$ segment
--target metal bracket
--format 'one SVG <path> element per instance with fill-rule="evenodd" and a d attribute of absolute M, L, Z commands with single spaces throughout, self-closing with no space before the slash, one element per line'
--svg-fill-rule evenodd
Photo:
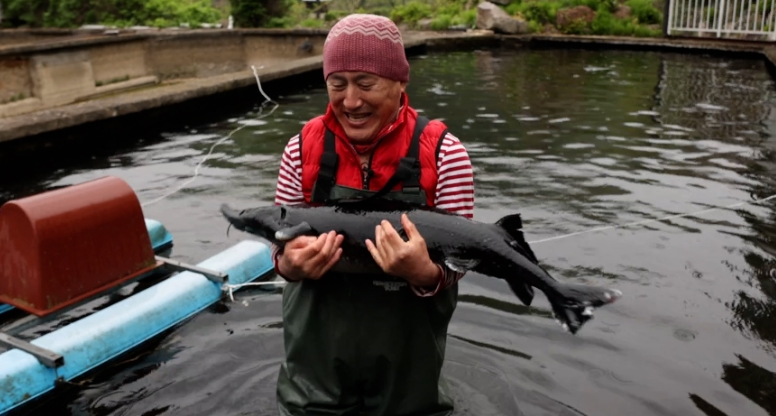
<path fill-rule="evenodd" d="M 228 279 L 228 274 L 216 271 L 206 269 L 193 265 L 191 265 L 166 258 L 158 256 L 155 256 L 156 260 L 162 262 L 166 268 L 176 271 L 189 271 L 203 275 L 211 281 L 221 284 L 226 283 Z"/>
<path fill-rule="evenodd" d="M 37 346 L 4 333 L 0 333 L 0 345 L 21 350 L 26 352 L 34 356 L 45 366 L 51 368 L 56 368 L 64 365 L 64 357 L 61 355 L 52 351 Z"/>

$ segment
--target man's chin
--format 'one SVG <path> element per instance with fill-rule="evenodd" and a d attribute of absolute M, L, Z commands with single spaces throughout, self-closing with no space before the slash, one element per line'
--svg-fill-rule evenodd
<path fill-rule="evenodd" d="M 355 129 L 346 127 L 344 130 L 348 137 L 349 141 L 355 145 L 364 144 L 368 144 L 372 139 L 374 135 L 373 129 Z"/>

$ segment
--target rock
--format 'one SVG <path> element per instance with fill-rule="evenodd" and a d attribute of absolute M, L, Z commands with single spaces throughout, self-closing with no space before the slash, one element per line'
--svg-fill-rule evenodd
<path fill-rule="evenodd" d="M 491 0 L 492 2 L 493 3 L 505 6 L 509 5 L 511 2 L 511 0 Z"/>
<path fill-rule="evenodd" d="M 616 10 L 613 16 L 618 19 L 627 19 L 631 17 L 631 9 L 629 6 L 625 5 L 618 5 Z"/>
<path fill-rule="evenodd" d="M 492 30 L 497 33 L 511 34 L 528 33 L 529 30 L 527 22 L 513 18 L 498 6 L 488 1 L 484 1 L 477 6 L 477 11 L 476 28 L 481 29 Z"/>
<path fill-rule="evenodd" d="M 586 6 L 577 6 L 575 7 L 567 8 L 558 10 L 556 17 L 556 27 L 563 32 L 579 32 L 581 27 L 586 27 L 594 20 L 596 13 L 590 8 Z"/>

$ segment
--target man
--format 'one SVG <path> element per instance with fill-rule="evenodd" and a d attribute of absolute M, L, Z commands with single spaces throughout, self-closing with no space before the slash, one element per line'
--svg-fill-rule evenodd
<path fill-rule="evenodd" d="M 289 282 L 283 292 L 283 312 L 286 359 L 279 371 L 277 394 L 280 415 L 448 415 L 453 409 L 452 402 L 439 387 L 448 325 L 456 305 L 459 274 L 431 262 L 423 239 L 405 215 L 401 221 L 407 237 L 406 242 L 387 221 L 376 228 L 374 240 L 367 241 L 368 248 L 385 273 L 380 275 L 341 275 L 327 272 L 340 257 L 343 238 L 333 232 L 316 237 L 301 237 L 289 242 L 281 253 L 276 247 L 273 255 L 277 273 Z M 457 138 L 448 133 L 443 122 L 424 119 L 410 106 L 405 90 L 410 74 L 400 32 L 387 17 L 356 14 L 345 17 L 331 29 L 324 45 L 323 69 L 329 97 L 326 113 L 307 122 L 300 134 L 288 142 L 281 160 L 275 204 L 332 204 L 338 199 L 368 197 L 388 184 L 386 197 L 433 206 L 471 218 L 473 214 L 473 174 L 468 154 Z M 388 181 L 398 173 L 401 181 Z"/>

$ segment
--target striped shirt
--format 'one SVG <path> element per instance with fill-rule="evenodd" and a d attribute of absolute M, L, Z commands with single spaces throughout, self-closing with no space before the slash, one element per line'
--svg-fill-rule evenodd
<path fill-rule="evenodd" d="M 435 194 L 434 203 L 436 207 L 469 218 L 473 218 L 474 202 L 474 194 L 473 171 L 467 151 L 459 139 L 447 132 L 440 149 L 437 164 L 438 179 Z M 302 170 L 298 135 L 290 139 L 286 146 L 282 155 L 277 184 L 275 202 L 279 205 L 291 205 L 305 203 L 302 188 Z M 460 280 L 464 273 L 455 272 L 442 265 L 438 265 L 443 272 L 443 276 L 436 288 L 430 289 L 412 286 L 413 291 L 419 296 L 431 296 Z M 273 245 L 273 257 L 277 272 L 277 255 L 279 251 L 277 247 Z"/>

